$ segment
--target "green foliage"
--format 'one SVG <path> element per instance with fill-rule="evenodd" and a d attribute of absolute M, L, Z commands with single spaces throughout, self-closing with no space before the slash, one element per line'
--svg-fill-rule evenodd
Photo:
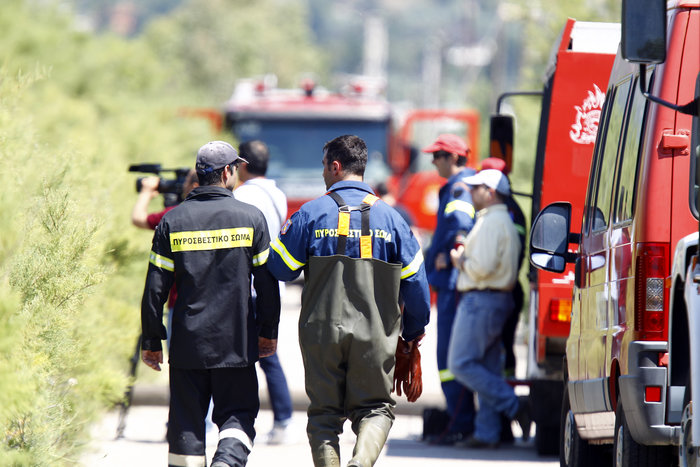
<path fill-rule="evenodd" d="M 5 221 L 0 239 L 0 388 L 0 464 L 17 466 L 74 465 L 87 438 L 91 421 L 124 397 L 129 359 L 139 333 L 139 308 L 152 232 L 132 227 L 129 214 L 136 197 L 134 182 L 138 175 L 126 172 L 129 163 L 158 162 L 169 168 L 191 166 L 196 148 L 210 139 L 228 139 L 226 135 L 214 134 L 207 120 L 179 116 L 181 107 L 217 104 L 231 92 L 236 77 L 267 72 L 275 63 L 284 80 L 318 62 L 317 53 L 310 44 L 302 11 L 290 3 L 265 0 L 254 7 L 247 2 L 189 1 L 171 18 L 156 23 L 145 38 L 128 40 L 105 34 L 100 36 L 77 29 L 72 16 L 46 2 L 4 0 L 0 14 L 0 130 L 0 174 L 6 182 L 0 194 L 0 214 Z M 271 31 L 261 39 L 258 27 Z"/>
<path fill-rule="evenodd" d="M 63 16 L 50 9 L 37 10 L 18 0 L 9 0 L 0 11 L 3 33 L 0 50 L 0 173 L 6 182 L 0 195 L 0 214 L 5 220 L 0 241 L 0 429 L 0 457 L 3 465 L 74 465 L 91 421 L 122 397 L 127 381 L 128 359 L 138 334 L 138 307 L 151 235 L 129 225 L 130 204 L 135 200 L 134 175 L 126 172 L 128 164 L 147 158 L 168 166 L 191 165 L 194 148 L 213 137 L 207 122 L 177 117 L 177 107 L 188 95 L 181 89 L 176 100 L 163 86 L 171 72 L 145 44 L 108 37 L 95 37 L 73 31 Z"/>
<path fill-rule="evenodd" d="M 295 2 L 272 0 L 261 0 L 254 2 L 243 0 L 189 0 L 171 14 L 155 21 L 146 28 L 145 38 L 157 52 L 174 70 L 169 82 L 199 90 L 220 102 L 229 97 L 237 79 L 275 72 L 283 86 L 298 85 L 298 79 L 305 72 L 325 73 L 325 60 L 318 47 L 312 43 L 303 9 Z"/>

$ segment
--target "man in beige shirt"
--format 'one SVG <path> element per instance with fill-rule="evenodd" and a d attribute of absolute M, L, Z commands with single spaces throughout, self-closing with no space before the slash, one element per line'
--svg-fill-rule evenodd
<path fill-rule="evenodd" d="M 466 446 L 476 448 L 496 448 L 499 442 L 501 427 L 501 414 L 518 422 L 529 430 L 529 416 L 526 399 L 521 401 L 502 377 L 501 344 L 501 331 L 514 306 L 512 291 L 517 278 L 520 243 L 517 232 L 503 200 L 511 193 L 507 177 L 498 170 L 487 169 L 463 180 L 470 188 L 473 203 L 477 212 L 475 225 L 465 240 L 465 244 L 451 251 L 451 261 L 460 271 L 457 284 L 458 291 L 464 292 L 458 306 L 448 353 L 448 367 L 458 381 L 477 393 L 479 404 L 473 436 L 467 440 Z"/>

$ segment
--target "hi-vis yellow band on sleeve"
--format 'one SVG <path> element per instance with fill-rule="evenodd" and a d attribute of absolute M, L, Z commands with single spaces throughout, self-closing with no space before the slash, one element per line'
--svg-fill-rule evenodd
<path fill-rule="evenodd" d="M 444 211 L 444 214 L 448 214 L 455 211 L 460 211 L 465 213 L 473 218 L 475 214 L 475 210 L 472 204 L 462 200 L 454 200 L 447 204 Z"/>
<path fill-rule="evenodd" d="M 179 251 L 195 251 L 225 249 L 241 247 L 251 247 L 253 242 L 253 237 L 254 229 L 250 227 L 235 228 L 215 230 L 195 231 L 173 232 L 170 235 L 171 250 L 174 252 Z"/>
<path fill-rule="evenodd" d="M 149 257 L 149 262 L 155 266 L 168 271 L 174 271 L 174 263 L 172 259 L 159 255 L 152 251 L 151 250 Z"/>
<path fill-rule="evenodd" d="M 304 266 L 306 264 L 300 262 L 293 257 L 288 251 L 284 245 L 278 237 L 270 243 L 270 247 L 278 254 L 285 263 L 290 270 L 294 271 Z"/>
<path fill-rule="evenodd" d="M 258 254 L 254 256 L 253 255 L 252 263 L 254 267 L 263 265 L 267 262 L 269 255 L 269 248 L 268 248 Z"/>
<path fill-rule="evenodd" d="M 452 381 L 455 379 L 454 374 L 448 369 L 444 369 L 439 371 L 439 376 L 441 384 L 442 383 Z"/>
<path fill-rule="evenodd" d="M 338 223 L 338 236 L 342 235 L 346 236 L 349 234 L 350 214 L 349 212 L 339 212 Z"/>
<path fill-rule="evenodd" d="M 404 267 L 401 271 L 401 279 L 405 279 L 417 273 L 420 267 L 424 260 L 423 255 L 421 250 L 419 250 L 414 258 L 411 263 Z"/>
<path fill-rule="evenodd" d="M 370 205 L 371 207 L 379 198 L 376 196 L 371 194 L 367 194 L 369 195 L 366 195 L 362 202 L 363 202 Z"/>

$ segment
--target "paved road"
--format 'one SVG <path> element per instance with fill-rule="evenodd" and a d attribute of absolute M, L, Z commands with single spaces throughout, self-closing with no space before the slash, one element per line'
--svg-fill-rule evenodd
<path fill-rule="evenodd" d="M 419 440 L 422 429 L 422 417 L 410 415 L 399 415 L 390 434 L 388 442 L 377 463 L 376 467 L 449 467 L 468 465 L 477 467 L 510 465 L 519 466 L 558 466 L 558 459 L 551 457 L 538 457 L 530 439 L 528 443 L 517 442 L 512 445 L 503 446 L 497 450 L 474 450 L 465 448 L 430 446 Z M 124 438 L 114 441 L 117 419 L 116 414 L 110 414 L 94 429 L 94 441 L 89 453 L 83 458 L 83 465 L 91 467 L 132 467 L 165 465 L 167 457 L 167 444 L 164 440 L 167 408 L 163 406 L 137 406 L 130 412 Z M 295 411 L 292 422 L 296 436 L 291 444 L 279 446 L 268 445 L 257 441 L 248 463 L 248 467 L 297 466 L 312 466 L 311 456 L 305 435 L 305 412 Z M 341 439 L 341 461 L 343 466 L 350 459 L 355 438 L 347 423 Z M 272 426 L 272 412 L 264 410 L 260 414 L 256 425 L 260 439 Z M 209 431 L 207 449 L 208 460 L 212 458 L 216 445 L 216 431 Z"/>
<path fill-rule="evenodd" d="M 504 446 L 497 450 L 480 451 L 462 448 L 431 446 L 421 442 L 422 420 L 420 415 L 426 406 L 444 406 L 435 360 L 435 316 L 434 312 L 421 347 L 422 354 L 424 393 L 416 404 L 410 404 L 404 399 L 398 400 L 397 417 L 386 446 L 376 466 L 427 467 L 442 467 L 467 464 L 473 466 L 515 465 L 522 466 L 556 465 L 558 460 L 552 457 L 538 458 L 531 440 L 527 443 L 518 440 L 515 444 Z M 154 383 L 145 384 L 137 381 L 134 397 L 134 405 L 129 413 L 124 439 L 114 440 L 117 423 L 117 413 L 109 413 L 93 428 L 93 439 L 86 454 L 81 460 L 88 467 L 109 467 L 166 465 L 168 443 L 164 442 L 167 416 L 167 378 L 165 374 Z M 306 417 L 304 412 L 308 400 L 304 392 L 303 366 L 298 346 L 297 329 L 301 288 L 296 284 L 287 287 L 283 301 L 278 348 L 280 358 L 287 377 L 295 408 L 293 425 L 296 436 L 293 443 L 282 446 L 265 445 L 263 435 L 271 429 L 273 417 L 269 405 L 264 377 L 260 376 L 261 412 L 256 423 L 258 438 L 248 463 L 249 467 L 292 466 L 308 466 L 312 464 L 305 433 Z M 341 441 L 342 466 L 351 456 L 355 436 L 347 423 Z M 215 431 L 208 434 L 208 460 L 212 457 L 217 438 Z M 141 364 L 138 370 L 140 375 L 153 371 Z M 528 388 L 516 388 L 520 394 Z M 521 348 L 516 354 L 523 354 Z"/>

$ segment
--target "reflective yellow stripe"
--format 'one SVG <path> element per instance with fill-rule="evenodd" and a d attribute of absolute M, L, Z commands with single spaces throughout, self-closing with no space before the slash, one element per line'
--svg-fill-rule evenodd
<path fill-rule="evenodd" d="M 440 382 L 442 383 L 446 382 L 453 381 L 455 378 L 452 372 L 449 369 L 439 370 L 439 374 Z"/>
<path fill-rule="evenodd" d="M 338 236 L 342 235 L 347 236 L 349 232 L 350 216 L 350 212 L 339 212 L 338 223 Z"/>
<path fill-rule="evenodd" d="M 459 200 L 454 200 L 446 205 L 444 212 L 444 214 L 448 214 L 455 211 L 460 211 L 465 213 L 473 218 L 475 214 L 475 210 L 472 204 L 465 201 Z"/>
<path fill-rule="evenodd" d="M 401 279 L 405 279 L 417 273 L 424 259 L 422 252 L 420 249 L 410 264 L 405 267 L 401 270 Z"/>
<path fill-rule="evenodd" d="M 174 232 L 170 234 L 171 251 L 179 251 L 195 251 L 225 249 L 240 247 L 248 247 L 252 246 L 254 229 L 250 227 L 237 228 L 214 230 L 196 231 Z"/>
<path fill-rule="evenodd" d="M 525 236 L 526 232 L 526 230 L 524 226 L 523 225 L 515 224 L 514 223 L 516 231 L 521 235 Z"/>
<path fill-rule="evenodd" d="M 174 271 L 174 263 L 172 259 L 159 255 L 152 251 L 151 250 L 149 257 L 149 262 L 155 266 L 168 271 Z"/>
<path fill-rule="evenodd" d="M 372 236 L 360 236 L 360 250 L 361 258 L 372 258 Z"/>
<path fill-rule="evenodd" d="M 366 195 L 362 202 L 363 202 L 370 205 L 370 206 L 374 204 L 379 198 L 376 196 L 371 194 L 367 194 L 369 195 Z"/>
<path fill-rule="evenodd" d="M 301 263 L 294 258 L 288 251 L 282 242 L 277 238 L 271 242 L 270 247 L 276 252 L 277 252 L 282 259 L 290 270 L 294 271 L 304 266 L 304 263 Z"/>
<path fill-rule="evenodd" d="M 269 248 L 258 254 L 253 257 L 252 262 L 253 266 L 259 266 L 264 264 L 267 262 L 269 255 Z"/>
<path fill-rule="evenodd" d="M 168 464 L 172 466 L 185 467 L 206 467 L 206 457 L 202 455 L 186 455 L 170 453 L 168 455 Z"/>

